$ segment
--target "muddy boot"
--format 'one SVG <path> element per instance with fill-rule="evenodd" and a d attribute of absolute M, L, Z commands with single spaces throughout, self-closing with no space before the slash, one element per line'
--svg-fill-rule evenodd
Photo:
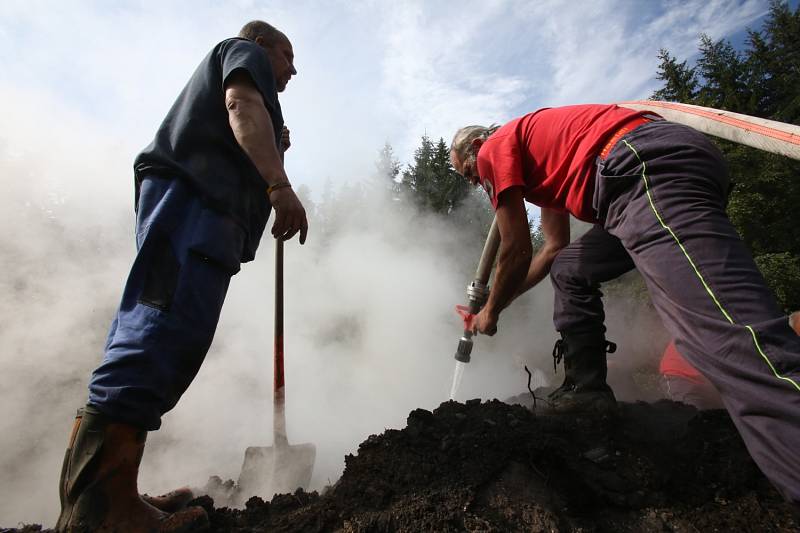
<path fill-rule="evenodd" d="M 603 332 L 573 334 L 562 331 L 562 339 L 557 341 L 553 349 L 554 369 L 563 358 L 565 373 L 564 383 L 557 389 L 549 394 L 541 412 L 564 413 L 578 413 L 582 412 L 602 414 L 609 414 L 616 411 L 617 405 L 613 392 L 606 382 L 607 370 L 606 354 L 616 351 L 616 344 L 606 341 Z"/>
<path fill-rule="evenodd" d="M 188 487 L 181 487 L 166 494 L 157 496 L 150 496 L 142 493 L 141 497 L 144 501 L 162 511 L 169 513 L 174 513 L 185 508 L 190 501 L 195 498 L 193 491 Z"/>
<path fill-rule="evenodd" d="M 138 470 L 144 448 L 146 432 L 130 425 L 111 421 L 88 405 L 78 412 L 65 456 L 59 486 L 62 510 L 55 529 L 58 533 L 98 532 L 128 532 L 133 533 L 202 531 L 208 528 L 208 518 L 203 508 L 195 507 L 171 514 L 166 513 L 147 503 L 139 496 L 137 486 Z"/>

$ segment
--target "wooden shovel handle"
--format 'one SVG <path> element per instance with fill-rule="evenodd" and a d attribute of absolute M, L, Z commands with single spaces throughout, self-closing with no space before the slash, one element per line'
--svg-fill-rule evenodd
<path fill-rule="evenodd" d="M 284 277 L 283 258 L 284 242 L 280 237 L 275 242 L 275 319 L 274 342 L 274 410 L 273 425 L 275 446 L 288 444 L 286 433 L 285 406 L 284 354 L 284 315 L 283 311 L 284 291 Z"/>

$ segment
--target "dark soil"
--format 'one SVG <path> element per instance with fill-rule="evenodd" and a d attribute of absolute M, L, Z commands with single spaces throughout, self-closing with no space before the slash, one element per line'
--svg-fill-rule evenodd
<path fill-rule="evenodd" d="M 302 492 L 276 496 L 269 502 L 252 497 L 242 510 L 215 507 L 209 495 L 192 502 L 207 509 L 214 532 L 296 532 L 300 531 L 385 532 L 535 531 L 558 532 L 749 532 L 800 531 L 797 509 L 783 501 L 753 463 L 725 411 L 700 411 L 672 402 L 621 404 L 617 416 L 536 415 L 521 405 L 511 405 L 497 401 L 477 402 L 445 402 L 433 412 L 418 409 L 409 414 L 407 428 L 372 436 L 360 445 L 356 455 L 348 455 L 342 479 L 322 494 Z"/>
<path fill-rule="evenodd" d="M 213 532 L 291 531 L 389 532 L 524 531 L 570 532 L 717 531 L 799 531 L 797 510 L 785 503 L 752 462 L 727 414 L 722 411 L 699 412 L 690 407 L 671 402 L 620 404 L 620 413 L 613 417 L 537 416 L 524 407 L 495 401 L 466 403 L 446 402 L 433 412 L 417 409 L 408 416 L 408 427 L 368 438 L 354 455 L 347 456 L 343 477 L 323 495 L 302 492 L 274 497 L 270 503 L 252 497 L 244 510 L 213 509 L 211 499 L 200 500 L 209 511 Z"/>

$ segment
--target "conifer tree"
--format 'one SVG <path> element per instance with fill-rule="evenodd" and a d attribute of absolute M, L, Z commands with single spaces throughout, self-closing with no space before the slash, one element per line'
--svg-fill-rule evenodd
<path fill-rule="evenodd" d="M 387 141 L 379 152 L 378 158 L 375 164 L 379 187 L 387 189 L 390 193 L 390 197 L 394 200 L 398 200 L 401 186 L 398 179 L 400 173 L 401 165 L 399 161 L 395 156 L 392 147 Z"/>
<path fill-rule="evenodd" d="M 680 63 L 673 57 L 665 49 L 661 49 L 658 56 L 661 61 L 656 78 L 664 82 L 664 86 L 653 93 L 652 98 L 656 100 L 660 100 L 678 102 L 688 102 L 692 101 L 696 98 L 698 82 L 695 69 L 687 67 L 687 60 Z"/>
<path fill-rule="evenodd" d="M 441 137 L 435 145 L 428 136 L 423 136 L 420 145 L 414 153 L 414 162 L 407 167 L 402 176 L 402 183 L 415 203 L 422 209 L 449 216 L 462 203 L 469 193 L 470 187 L 469 183 L 456 173 L 450 162 L 450 154 L 448 146 Z"/>

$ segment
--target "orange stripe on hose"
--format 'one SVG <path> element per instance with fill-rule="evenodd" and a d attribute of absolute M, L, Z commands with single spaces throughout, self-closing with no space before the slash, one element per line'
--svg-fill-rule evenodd
<path fill-rule="evenodd" d="M 623 102 L 617 105 L 633 104 L 674 110 L 707 118 L 726 124 L 737 127 L 792 144 L 800 146 L 800 138 L 796 135 L 765 126 L 758 125 L 750 122 L 716 113 L 672 103 L 668 102 L 652 101 L 630 101 L 628 102 Z"/>

